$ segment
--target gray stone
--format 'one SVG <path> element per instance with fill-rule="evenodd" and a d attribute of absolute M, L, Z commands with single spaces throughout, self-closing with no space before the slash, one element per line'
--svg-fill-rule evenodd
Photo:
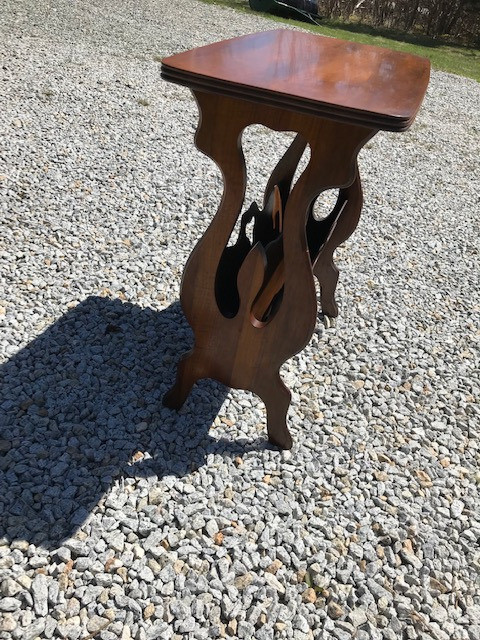
<path fill-rule="evenodd" d="M 455 499 L 450 506 L 450 511 L 452 518 L 459 518 L 461 515 L 464 509 L 465 505 L 463 501 L 458 499 Z"/>
<path fill-rule="evenodd" d="M 38 568 L 43 567 L 49 564 L 49 561 L 47 557 L 37 555 L 29 559 L 28 563 L 29 567 L 33 568 L 34 569 Z"/>
<path fill-rule="evenodd" d="M 178 631 L 182 633 L 189 633 L 195 631 L 196 624 L 195 619 L 193 616 L 189 616 L 182 620 L 178 626 Z"/>
<path fill-rule="evenodd" d="M 46 619 L 42 618 L 35 621 L 31 624 L 24 628 L 22 630 L 21 640 L 34 640 L 43 634 L 46 638 L 50 638 L 51 636 L 50 632 L 53 628 L 52 619 L 49 620 L 49 625 Z"/>
<path fill-rule="evenodd" d="M 4 597 L 0 599 L 0 611 L 7 612 L 11 612 L 15 611 L 19 609 L 21 605 L 21 601 L 19 599 L 12 597 Z"/>
<path fill-rule="evenodd" d="M 448 613 L 446 609 L 438 603 L 433 603 L 430 613 L 430 619 L 440 624 L 442 624 L 448 620 Z"/>
<path fill-rule="evenodd" d="M 285 593 L 285 589 L 284 585 L 280 582 L 276 576 L 271 573 L 266 572 L 264 575 L 265 582 L 274 589 L 278 592 L 282 594 Z"/>
<path fill-rule="evenodd" d="M 367 579 L 367 587 L 370 592 L 375 598 L 377 600 L 380 598 L 384 598 L 388 601 L 392 601 L 392 594 L 383 587 L 376 581 L 372 579 Z"/>
<path fill-rule="evenodd" d="M 69 550 L 75 557 L 82 556 L 89 556 L 89 548 L 86 542 L 81 540 L 74 539 L 70 539 L 64 543 L 64 547 Z"/>
<path fill-rule="evenodd" d="M 110 622 L 108 619 L 97 615 L 95 615 L 88 619 L 87 624 L 87 631 L 92 634 L 96 634 L 100 631 L 108 626 Z"/>
<path fill-rule="evenodd" d="M 34 604 L 34 608 L 37 615 L 42 616 L 46 616 L 48 612 L 48 584 L 46 576 L 42 574 L 37 574 L 33 580 L 31 588 Z"/>
<path fill-rule="evenodd" d="M 15 619 L 11 613 L 5 613 L 0 620 L 0 632 L 10 633 L 16 629 L 17 623 Z"/>
<path fill-rule="evenodd" d="M 159 579 L 164 583 L 168 583 L 175 580 L 176 574 L 174 570 L 172 565 L 169 564 L 164 567 L 158 576 Z"/>
<path fill-rule="evenodd" d="M 144 566 L 139 573 L 139 575 L 140 579 L 145 581 L 148 582 L 153 582 L 155 578 L 153 571 L 147 566 Z"/>
<path fill-rule="evenodd" d="M 347 618 L 352 624 L 354 627 L 358 627 L 364 624 L 367 620 L 366 610 L 358 607 L 353 609 L 348 613 Z"/>
<path fill-rule="evenodd" d="M 365 181 L 365 218 L 340 254 L 342 306 L 338 325 L 318 320 L 309 345 L 282 366 L 281 374 L 293 394 L 288 419 L 295 445 L 292 453 L 265 447 L 265 407 L 255 394 L 201 383 L 178 415 L 160 404 L 181 353 L 193 339 L 178 304 L 181 274 L 189 255 L 217 210 L 223 187 L 221 173 L 193 147 L 198 111 L 186 88 L 158 81 L 160 58 L 210 42 L 272 28 L 263 16 L 189 1 L 162 3 L 161 13 L 122 0 L 95 12 L 89 3 L 55 2 L 53 11 L 42 2 L 3 3 L 0 23 L 2 166 L 0 170 L 0 274 L 8 288 L 0 288 L 0 467 L 9 489 L 1 495 L 0 573 L 22 587 L 5 587 L 0 597 L 20 600 L 19 609 L 3 612 L 12 640 L 25 640 L 25 629 L 43 619 L 46 623 L 33 637 L 82 639 L 89 617 L 118 618 L 97 634 L 98 640 L 180 640 L 180 636 L 289 640 L 345 639 L 356 628 L 357 640 L 426 640 L 426 635 L 473 640 L 479 622 L 471 611 L 478 605 L 478 528 L 479 381 L 475 334 L 478 323 L 478 178 L 480 85 L 473 80 L 433 70 L 425 101 L 409 131 L 396 136 L 380 131 L 361 152 L 360 169 Z M 245 209 L 254 197 L 260 204 L 272 168 L 293 136 L 254 125 L 241 132 L 248 172 Z M 38 570 L 46 574 L 50 614 L 46 610 L 31 585 Z M 337 194 L 324 191 L 315 202 L 315 215 L 329 214 Z M 186 605 L 185 618 L 175 618 L 168 609 L 171 598 Z M 306 621 L 305 630 L 291 626 L 297 614 Z M 329 618 L 332 601 L 338 605 L 341 618 Z M 226 242 L 236 242 L 238 227 Z"/>
<path fill-rule="evenodd" d="M 132 598 L 121 594 L 117 594 L 114 599 L 117 606 L 124 609 L 131 611 L 136 614 L 141 615 L 142 613 L 142 609 L 140 605 Z"/>
<path fill-rule="evenodd" d="M 299 614 L 298 614 L 293 618 L 292 623 L 293 628 L 301 631 L 305 633 L 309 632 L 309 626 L 308 622 L 305 617 Z"/>
<path fill-rule="evenodd" d="M 55 555 L 59 562 L 65 562 L 65 563 L 69 561 L 71 557 L 71 549 L 64 546 L 61 546 L 63 547 L 59 547 L 55 552 Z"/>
<path fill-rule="evenodd" d="M 219 530 L 216 520 L 212 519 L 208 520 L 205 526 L 206 533 L 211 537 L 213 537 Z"/>
<path fill-rule="evenodd" d="M 125 544 L 125 536 L 122 532 L 118 531 L 110 531 L 112 532 L 105 533 L 104 537 L 109 547 L 118 553 L 123 552 Z"/>
<path fill-rule="evenodd" d="M 16 581 L 11 578 L 7 578 L 2 581 L 0 588 L 0 593 L 5 597 L 13 597 L 22 591 L 22 587 Z"/>

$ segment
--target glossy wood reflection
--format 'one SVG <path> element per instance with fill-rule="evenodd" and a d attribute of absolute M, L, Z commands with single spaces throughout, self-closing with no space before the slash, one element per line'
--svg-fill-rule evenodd
<path fill-rule="evenodd" d="M 276 30 L 239 37 L 178 54 L 162 60 L 162 75 L 166 79 L 193 87 L 192 80 L 195 75 L 195 87 L 263 102 L 338 119 L 353 121 L 374 127 L 392 130 L 403 130 L 411 124 L 420 105 L 429 80 L 429 62 L 424 58 L 381 48 L 291 30 Z"/>
<path fill-rule="evenodd" d="M 322 312 L 330 317 L 339 314 L 334 295 L 339 273 L 334 261 L 334 250 L 352 234 L 358 224 L 362 203 L 362 192 L 356 156 L 364 144 L 380 129 L 402 130 L 409 126 L 419 108 L 428 80 L 428 62 L 417 57 L 298 32 L 277 30 L 225 41 L 166 58 L 161 65 L 163 78 L 191 87 L 198 104 L 200 115 L 195 141 L 197 147 L 218 165 L 224 179 L 224 193 L 218 210 L 189 258 L 182 279 L 181 304 L 195 335 L 194 347 L 179 363 L 175 384 L 163 399 L 167 407 L 180 408 L 198 378 L 212 377 L 232 387 L 247 389 L 259 395 L 266 405 L 268 440 L 281 448 L 291 448 L 292 440 L 286 421 L 291 395 L 279 376 L 281 366 L 309 342 L 316 323 L 317 306 L 313 276 L 320 282 Z M 261 208 L 255 203 L 242 213 L 247 177 L 241 142 L 243 129 L 252 124 L 261 124 L 275 130 L 299 132 L 268 179 Z M 334 188 L 338 189 L 338 200 L 329 215 L 320 222 L 313 217 L 313 205 L 321 192 Z M 292 181 L 302 154 L 308 144 L 311 158 L 296 182 Z M 242 219 L 236 244 L 228 244 L 239 215 Z M 246 230 L 250 222 L 254 226 L 250 237 Z"/>

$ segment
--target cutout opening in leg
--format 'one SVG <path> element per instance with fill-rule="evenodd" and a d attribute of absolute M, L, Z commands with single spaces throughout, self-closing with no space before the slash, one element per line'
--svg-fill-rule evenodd
<path fill-rule="evenodd" d="M 307 241 L 311 260 L 313 264 L 317 258 L 323 246 L 327 240 L 335 224 L 339 214 L 346 200 L 342 195 L 342 191 L 338 189 L 329 189 L 320 193 L 318 197 L 311 207 L 307 222 Z"/>
<path fill-rule="evenodd" d="M 319 195 L 315 202 L 312 213 L 315 220 L 317 221 L 321 221 L 328 217 L 334 209 L 338 199 L 339 193 L 339 189 L 328 189 L 319 194 Z"/>
<path fill-rule="evenodd" d="M 239 218 L 223 252 L 217 270 L 215 285 L 215 292 L 218 308 L 224 317 L 231 318 L 236 316 L 240 307 L 240 295 L 237 280 L 242 265 L 255 244 L 260 242 L 267 256 L 267 264 L 264 283 L 260 290 L 264 290 L 269 279 L 277 270 L 279 264 L 283 259 L 283 215 L 291 186 L 299 167 L 307 162 L 309 158 L 303 158 L 306 143 L 301 141 L 293 132 L 276 132 L 259 125 L 253 125 L 244 130 L 242 137 L 242 144 L 247 170 L 247 188 L 245 202 L 253 202 Z M 260 295 L 256 297 L 254 315 L 260 326 L 267 320 L 278 307 L 282 296 L 282 282 L 272 293 L 270 300 L 261 302 L 265 308 L 260 309 L 257 303 Z"/>

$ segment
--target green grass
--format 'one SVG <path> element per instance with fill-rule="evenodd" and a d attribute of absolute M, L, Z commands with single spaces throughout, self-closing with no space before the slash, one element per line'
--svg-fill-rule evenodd
<path fill-rule="evenodd" d="M 248 5 L 248 0 L 200 0 L 207 3 L 233 8 L 243 12 L 261 15 L 273 21 L 297 26 L 324 35 L 357 42 L 390 48 L 425 57 L 429 59 L 433 68 L 474 79 L 480 83 L 480 50 L 446 42 L 421 35 L 407 34 L 383 28 L 375 28 L 365 24 L 339 22 L 323 19 L 320 27 L 311 23 L 252 11 Z"/>

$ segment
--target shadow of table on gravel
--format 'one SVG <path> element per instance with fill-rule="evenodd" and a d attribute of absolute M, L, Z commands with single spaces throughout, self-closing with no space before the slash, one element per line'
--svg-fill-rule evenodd
<path fill-rule="evenodd" d="M 63 540 L 73 535 L 115 480 L 122 477 L 185 475 L 202 465 L 208 452 L 237 455 L 247 448 L 265 448 L 267 443 L 262 441 L 248 445 L 210 438 L 208 431 L 226 396 L 226 388 L 210 380 L 199 382 L 187 403 L 188 411 L 180 414 L 162 407 L 162 396 L 173 382 L 177 358 L 192 345 L 192 333 L 177 302 L 160 312 L 115 300 L 91 296 L 71 310 L 0 368 L 0 534 L 9 540 L 22 539 L 49 549 L 57 548 Z"/>

